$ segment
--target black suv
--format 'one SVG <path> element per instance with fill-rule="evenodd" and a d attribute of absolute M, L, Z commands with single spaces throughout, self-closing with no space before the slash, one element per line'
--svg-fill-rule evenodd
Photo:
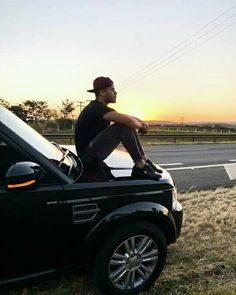
<path fill-rule="evenodd" d="M 152 284 L 160 274 L 165 264 L 168 244 L 175 242 L 180 233 L 182 222 L 182 208 L 177 199 L 177 193 L 172 179 L 168 172 L 164 170 L 160 180 L 135 180 L 130 177 L 131 167 L 123 169 L 119 168 L 113 168 L 109 165 L 97 168 L 93 175 L 84 177 L 81 162 L 75 154 L 67 149 L 51 143 L 4 107 L 0 107 L 0 259 L 1 263 L 0 272 L 0 281 L 1 285 L 52 271 L 68 265 L 81 265 L 86 267 L 90 270 L 95 281 L 104 294 L 137 294 Z M 121 153 L 114 156 L 119 164 L 124 160 L 125 156 Z M 96 173 L 101 176 L 95 178 Z"/>

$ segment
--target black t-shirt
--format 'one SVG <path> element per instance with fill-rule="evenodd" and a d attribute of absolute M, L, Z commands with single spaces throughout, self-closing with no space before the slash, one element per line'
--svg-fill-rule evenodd
<path fill-rule="evenodd" d="M 79 116 L 76 124 L 75 133 L 75 144 L 78 156 L 80 156 L 85 149 L 94 138 L 102 131 L 110 125 L 110 122 L 103 119 L 104 114 L 115 110 L 107 106 L 96 100 L 89 103 L 82 111 Z"/>

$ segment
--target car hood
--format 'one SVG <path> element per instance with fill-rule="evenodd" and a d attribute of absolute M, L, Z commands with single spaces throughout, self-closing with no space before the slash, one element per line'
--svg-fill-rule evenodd
<path fill-rule="evenodd" d="M 133 165 L 133 162 L 131 158 L 127 152 L 116 149 L 106 158 L 104 162 L 110 167 L 112 168 L 111 173 L 116 177 L 127 177 L 131 176 L 132 169 Z M 168 171 L 162 168 L 163 172 L 162 177 L 159 181 L 161 183 L 167 182 L 174 186 L 174 183 L 172 178 Z M 63 145 L 63 147 L 69 150 L 75 154 L 76 156 L 76 150 L 74 145 Z"/>

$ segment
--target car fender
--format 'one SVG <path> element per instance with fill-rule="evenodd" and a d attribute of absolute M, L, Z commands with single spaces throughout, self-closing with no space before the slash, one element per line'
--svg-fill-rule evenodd
<path fill-rule="evenodd" d="M 166 238 L 168 244 L 169 244 L 175 241 L 177 237 L 176 230 L 175 222 L 173 217 L 171 213 L 167 208 L 162 205 L 152 202 L 137 202 L 135 203 L 127 204 L 111 212 L 107 215 L 90 231 L 85 240 L 85 247 L 93 247 L 105 239 L 106 237 L 114 232 L 117 227 L 126 226 L 131 222 L 142 221 L 151 222 L 158 226 L 163 232 Z"/>

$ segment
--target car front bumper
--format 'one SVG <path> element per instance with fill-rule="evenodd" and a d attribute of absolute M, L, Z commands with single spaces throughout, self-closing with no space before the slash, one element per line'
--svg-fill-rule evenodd
<path fill-rule="evenodd" d="M 175 221 L 176 227 L 177 237 L 179 236 L 181 231 L 183 219 L 183 209 L 181 204 L 177 201 L 175 205 L 175 207 L 173 211 L 172 212 L 173 217 Z"/>

